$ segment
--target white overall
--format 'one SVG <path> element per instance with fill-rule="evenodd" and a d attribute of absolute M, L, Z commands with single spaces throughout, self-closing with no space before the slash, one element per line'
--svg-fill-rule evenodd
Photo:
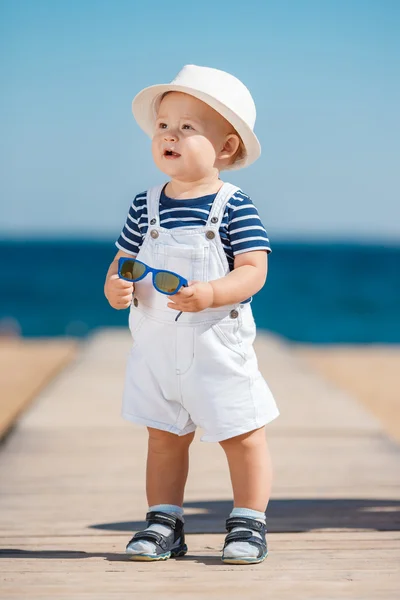
<path fill-rule="evenodd" d="M 256 429 L 275 419 L 279 413 L 273 397 L 259 370 L 253 346 L 255 335 L 255 325 L 250 304 L 239 304 L 182 314 L 176 322 L 177 311 L 167 307 L 168 296 L 157 292 L 152 283 L 152 275 L 148 274 L 144 279 L 136 283 L 134 297 L 130 312 L 129 323 L 133 339 L 133 345 L 128 360 L 123 401 L 123 417 L 129 420 L 179 435 L 184 435 L 200 427 L 205 431 L 201 441 L 221 441 Z M 147 191 L 147 206 L 149 227 L 137 258 L 151 267 L 170 270 L 179 274 L 189 280 L 208 281 L 220 278 L 229 273 L 229 267 L 219 234 L 219 230 L 227 202 L 239 188 L 225 182 L 213 202 L 206 226 L 168 229 L 160 226 L 159 201 L 163 185 Z"/>

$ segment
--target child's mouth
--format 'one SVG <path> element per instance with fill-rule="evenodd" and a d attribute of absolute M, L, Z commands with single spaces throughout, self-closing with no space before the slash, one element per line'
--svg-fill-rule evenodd
<path fill-rule="evenodd" d="M 165 150 L 163 156 L 168 159 L 175 159 L 180 157 L 181 155 L 178 153 L 172 150 Z"/>

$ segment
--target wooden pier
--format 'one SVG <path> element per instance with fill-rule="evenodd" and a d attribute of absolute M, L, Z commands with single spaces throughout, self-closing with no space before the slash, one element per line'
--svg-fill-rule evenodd
<path fill-rule="evenodd" d="M 289 344 L 274 336 L 259 335 L 256 348 L 262 370 L 279 404 L 282 416 L 267 428 L 275 470 L 274 493 L 267 513 L 270 555 L 263 564 L 251 566 L 223 565 L 219 559 L 224 536 L 224 521 L 232 507 L 230 483 L 224 454 L 218 444 L 193 443 L 186 499 L 186 526 L 189 554 L 183 559 L 157 563 L 135 563 L 127 560 L 123 550 L 133 531 L 142 528 L 147 505 L 144 492 L 146 429 L 123 421 L 120 412 L 124 367 L 130 344 L 129 332 L 103 329 L 82 345 L 73 360 L 39 395 L 0 447 L 0 600 L 136 600 L 216 599 L 299 600 L 317 599 L 398 600 L 400 587 L 400 446 L 388 438 L 376 420 L 347 393 L 318 375 Z"/>

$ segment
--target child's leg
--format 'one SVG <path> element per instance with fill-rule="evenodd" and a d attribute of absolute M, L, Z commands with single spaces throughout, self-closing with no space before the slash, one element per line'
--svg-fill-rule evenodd
<path fill-rule="evenodd" d="M 144 532 L 150 532 L 150 536 L 161 534 L 167 541 L 170 550 L 178 548 L 175 552 L 181 551 L 184 543 L 184 534 L 182 540 L 177 528 L 173 531 L 172 527 L 168 523 L 168 515 L 174 519 L 179 519 L 181 529 L 182 528 L 183 514 L 182 508 L 184 492 L 188 471 L 188 449 L 194 437 L 194 432 L 183 436 L 179 436 L 164 431 L 148 428 L 149 434 L 146 486 L 149 511 L 165 515 L 157 518 L 155 522 L 150 524 Z M 157 554 L 156 545 L 149 539 L 138 539 L 132 538 L 127 547 L 127 551 L 133 559 L 150 559 Z"/>
<path fill-rule="evenodd" d="M 234 537 L 251 537 L 265 541 L 264 529 L 257 531 L 253 523 L 259 527 L 258 521 L 264 528 L 265 520 L 265 512 L 269 499 L 271 489 L 272 473 L 271 462 L 265 435 L 265 428 L 263 428 L 220 442 L 227 456 L 233 489 L 234 501 L 234 509 L 230 516 L 237 518 L 245 524 L 229 530 Z M 228 542 L 224 550 L 223 559 L 229 562 L 258 562 L 266 557 L 266 549 L 264 545 L 262 558 L 260 547 L 242 540 L 234 541 L 227 538 Z M 247 521 L 252 527 L 245 526 L 246 518 L 253 521 Z"/>
<path fill-rule="evenodd" d="M 219 442 L 226 454 L 228 461 L 234 496 L 234 507 L 244 507 L 263 512 L 265 511 L 270 497 L 272 477 L 272 467 L 265 434 L 265 427 Z"/>
<path fill-rule="evenodd" d="M 188 450 L 195 434 L 191 433 L 183 436 L 179 436 L 171 433 L 151 428 L 148 429 L 149 434 L 146 479 L 146 486 L 147 498 L 149 506 L 161 504 L 170 504 L 182 507 L 183 502 L 184 490 L 188 474 L 189 456 Z"/>

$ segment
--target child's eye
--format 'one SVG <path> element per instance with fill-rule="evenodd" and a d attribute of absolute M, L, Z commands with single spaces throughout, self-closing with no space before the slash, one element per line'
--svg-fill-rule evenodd
<path fill-rule="evenodd" d="M 195 129 L 189 124 L 184 124 L 182 127 L 182 129 Z"/>
<path fill-rule="evenodd" d="M 167 128 L 167 124 L 165 123 L 161 123 L 163 122 L 159 123 L 158 127 L 161 129 L 165 129 Z"/>

